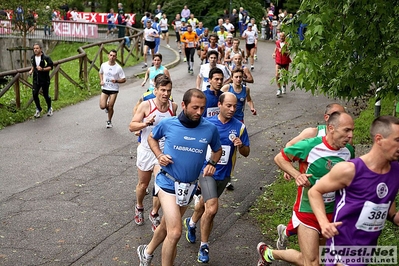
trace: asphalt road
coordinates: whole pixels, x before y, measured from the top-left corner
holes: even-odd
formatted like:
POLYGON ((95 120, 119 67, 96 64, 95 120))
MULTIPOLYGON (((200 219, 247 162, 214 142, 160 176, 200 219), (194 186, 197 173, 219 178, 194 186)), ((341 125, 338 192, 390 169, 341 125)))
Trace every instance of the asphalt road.
MULTIPOLYGON (((139 227, 134 222, 135 187, 137 183, 136 156, 136 138, 128 129, 133 107, 145 89, 140 86, 141 81, 136 78, 130 78, 122 87, 116 103, 112 129, 106 129, 106 114, 98 108, 99 97, 56 111, 53 117, 44 117, 8 127, 0 131, 0 151, 2 157, 0 163, 0 265, 138 265, 136 250, 138 245, 148 243, 152 235, 150 221, 139 227)), ((321 96, 313 96, 302 91, 288 91, 281 99, 275 96, 276 83, 270 84, 274 74, 274 62, 271 56, 275 44, 271 42, 259 42, 258 57, 253 74, 256 83, 249 85, 258 115, 254 116, 247 109, 245 120, 250 135, 251 153, 248 158, 238 158, 233 182, 236 191, 224 193, 220 199, 221 207, 216 217, 210 241, 210 265, 256 265, 257 259, 256 246, 259 241, 268 241, 274 245, 275 240, 262 235, 255 220, 248 215, 249 208, 276 177, 276 167, 272 159, 288 140, 305 128, 321 122, 325 105, 333 101, 321 96)), ((176 102, 180 103, 183 93, 189 88, 195 87, 195 78, 187 74, 187 64, 182 62, 170 71, 173 82, 173 96, 176 102)), ((179 244, 175 265, 195 265, 199 244, 189 244, 183 236, 179 244)), ((174 61, 175 53, 163 47, 161 51, 167 55, 168 63, 174 61)), ((124 70, 131 77, 141 71, 139 66, 124 70)), ((160 265, 161 248, 155 254, 153 265, 160 265)), ((145 200, 146 218, 152 200, 148 195, 145 200)), ((199 63, 196 57, 195 75, 199 72, 199 63)), ((193 212, 189 208, 187 216, 193 212)))

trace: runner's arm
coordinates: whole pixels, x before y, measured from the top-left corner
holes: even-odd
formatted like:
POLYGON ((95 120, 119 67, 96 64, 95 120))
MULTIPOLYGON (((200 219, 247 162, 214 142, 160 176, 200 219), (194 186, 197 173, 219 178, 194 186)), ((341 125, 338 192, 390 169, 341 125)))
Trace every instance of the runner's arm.
POLYGON ((289 141, 285 146, 286 147, 287 147, 291 146, 300 141, 304 139, 312 138, 317 136, 317 128, 305 128, 300 134, 289 141))

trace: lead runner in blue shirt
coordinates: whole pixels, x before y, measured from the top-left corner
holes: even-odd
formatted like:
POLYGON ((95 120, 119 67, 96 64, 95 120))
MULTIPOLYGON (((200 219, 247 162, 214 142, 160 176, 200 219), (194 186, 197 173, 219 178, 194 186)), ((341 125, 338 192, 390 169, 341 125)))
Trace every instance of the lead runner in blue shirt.
POLYGON ((148 138, 148 142, 157 159, 162 168, 155 180, 155 191, 158 195, 162 208, 164 211, 161 223, 155 231, 152 239, 148 245, 140 245, 137 249, 138 256, 140 260, 140 265, 150 265, 155 250, 163 241, 162 252, 162 265, 168 266, 172 266, 175 260, 177 243, 181 237, 182 231, 182 218, 186 210, 196 188, 199 176, 202 170, 204 176, 211 176, 215 173, 216 167, 215 167, 221 156, 222 152, 219 133, 215 125, 207 121, 202 117, 206 104, 206 98, 203 92, 197 89, 189 89, 183 96, 182 108, 183 110, 178 117, 163 119, 153 130, 148 138), (208 145, 211 147, 212 152, 206 167, 202 169, 206 156, 208 145), (163 153, 160 148, 158 140, 164 138, 164 148, 163 153))

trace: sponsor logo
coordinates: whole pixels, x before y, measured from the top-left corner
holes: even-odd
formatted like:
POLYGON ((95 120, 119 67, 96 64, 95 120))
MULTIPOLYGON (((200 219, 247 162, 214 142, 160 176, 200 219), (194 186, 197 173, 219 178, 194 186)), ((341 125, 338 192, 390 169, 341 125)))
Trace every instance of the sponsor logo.
POLYGON ((376 191, 377 195, 379 198, 383 198, 387 196, 388 192, 388 188, 386 184, 384 183, 379 183, 377 186, 376 191))
POLYGON ((336 264, 338 263, 346 265, 367 264, 373 265, 380 264, 378 265, 384 264, 397 265, 398 262, 397 257, 397 246, 333 246, 329 247, 323 246, 325 247, 319 247, 319 264, 336 264))
POLYGON ((191 141, 189 140, 194 140, 197 138, 193 137, 185 136, 183 138, 186 140, 191 141))

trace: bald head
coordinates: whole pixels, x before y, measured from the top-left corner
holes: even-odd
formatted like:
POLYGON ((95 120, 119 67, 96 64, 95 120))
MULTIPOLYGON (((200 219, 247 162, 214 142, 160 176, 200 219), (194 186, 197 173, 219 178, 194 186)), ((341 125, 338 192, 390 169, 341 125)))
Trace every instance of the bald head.
POLYGON ((335 112, 346 113, 346 112, 345 108, 341 105, 337 103, 332 103, 328 105, 327 105, 325 110, 324 119, 327 122, 331 114, 335 112))
POLYGON ((219 118, 222 122, 226 122, 230 120, 233 117, 237 107, 237 98, 233 93, 229 92, 225 92, 219 96, 219 100, 218 104, 219 110, 220 108, 219 118))

